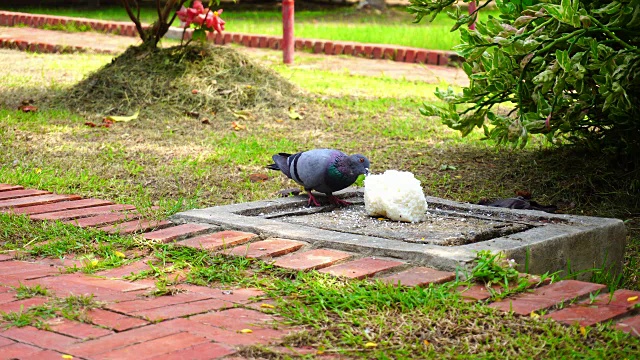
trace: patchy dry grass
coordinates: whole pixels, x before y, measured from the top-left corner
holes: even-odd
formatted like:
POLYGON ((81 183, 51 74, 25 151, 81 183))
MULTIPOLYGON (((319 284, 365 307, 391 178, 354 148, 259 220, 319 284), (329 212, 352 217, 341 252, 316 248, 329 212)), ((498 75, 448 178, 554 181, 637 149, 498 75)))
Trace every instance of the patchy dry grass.
MULTIPOLYGON (((416 109, 435 85, 386 77, 372 77, 272 65, 273 69, 298 86, 289 99, 303 119, 294 120, 285 113, 250 110, 243 118, 223 109, 224 116, 211 117, 209 125, 182 112, 170 113, 160 99, 149 104, 140 119, 103 128, 85 126, 85 121, 105 117, 116 104, 102 103, 83 113, 71 112, 50 101, 78 91, 71 87, 81 78, 112 60, 102 55, 36 55, 0 50, 0 59, 8 65, 0 70, 0 93, 0 182, 135 204, 147 212, 151 205, 161 205, 161 217, 184 209, 268 198, 291 182, 272 172, 267 182, 251 183, 249 174, 262 172, 274 152, 301 150, 316 147, 337 147, 349 152, 363 152, 371 158, 373 173, 392 168, 412 171, 422 181, 427 194, 463 201, 512 196, 516 190, 530 190, 539 203, 556 203, 567 213, 627 218, 631 236, 626 255, 624 287, 638 289, 639 216, 638 173, 598 155, 571 148, 557 150, 539 141, 522 150, 495 147, 480 140, 480 132, 463 138, 437 121, 420 116, 416 109), (21 100, 33 98, 40 112, 23 114, 14 109, 21 100), (233 130, 231 121, 240 122, 247 129, 233 130)), ((286 340, 289 345, 309 345, 328 353, 367 358, 395 358, 446 357, 570 357, 579 353, 588 358, 623 357, 638 351, 638 341, 603 327, 596 327, 583 336, 578 330, 547 322, 493 313, 484 307, 457 302, 445 288, 399 289, 366 282, 343 282, 316 274, 295 274, 279 271, 262 262, 226 259, 162 245, 143 244, 134 238, 112 237, 59 224, 31 224, 26 218, 0 215, 2 249, 21 249, 27 244, 40 244, 29 249, 26 256, 61 256, 73 254, 99 260, 96 264, 81 270, 89 272, 121 265, 127 261, 116 254, 137 249, 174 268, 191 268, 189 281, 196 283, 219 283, 261 287, 283 301, 276 310, 293 323, 306 325, 307 333, 286 340), (363 349, 366 341, 377 342, 377 348, 363 349)), ((270 354, 268 350, 251 348, 246 352, 276 358, 282 354, 270 354)), ((142 275, 161 279, 170 277, 162 270, 142 275)), ((93 98, 76 106, 99 104, 99 98, 93 98)))
MULTIPOLYGON (((35 55, 1 49, 0 56, 7 65, 1 70, 0 103, 0 181, 130 203, 142 208, 160 204, 165 215, 184 209, 268 198, 291 183, 278 173, 269 173, 270 180, 263 183, 250 183, 249 174, 263 172, 273 153, 320 147, 337 147, 349 152, 363 152, 371 159, 374 173, 391 168, 413 171, 421 181, 429 195, 474 202, 482 198, 510 197, 518 190, 531 191, 538 202, 558 204, 563 211, 585 215, 614 216, 636 221, 640 207, 638 170, 626 169, 602 155, 569 148, 561 150, 551 148, 540 141, 523 150, 496 148, 482 140, 479 132, 464 138, 440 124, 439 119, 421 117, 416 109, 436 85, 417 81, 409 82, 384 76, 372 77, 277 65, 273 58, 261 60, 297 85, 298 90, 269 89, 273 85, 287 83, 272 72, 259 70, 254 76, 272 79, 255 85, 263 95, 252 104, 223 103, 218 116, 211 116, 207 125, 200 120, 210 111, 206 104, 199 120, 183 114, 195 104, 175 102, 181 110, 171 113, 161 97, 151 102, 144 97, 151 89, 141 90, 136 96, 144 105, 144 115, 132 122, 116 124, 109 128, 92 128, 83 124, 88 120, 95 121, 119 108, 120 115, 138 108, 133 100, 123 102, 121 88, 118 96, 92 92, 87 80, 72 88, 80 78, 105 65, 104 73, 111 71, 111 57, 100 55, 35 55), (36 113, 22 113, 14 110, 20 100, 32 98, 41 109, 36 113), (49 99, 63 100, 85 108, 81 114, 70 112, 49 99), (287 114, 289 103, 303 116, 302 120, 291 119, 287 114), (245 130, 233 131, 232 120, 246 126, 245 130), (274 94, 286 94, 269 103, 270 90, 274 94), (77 98, 64 100, 60 96, 72 94, 77 98), (269 105, 275 111, 260 111, 269 105), (232 113, 248 109, 237 117, 232 113)), ((189 100, 191 86, 204 90, 206 96, 248 85, 248 79, 225 75, 207 93, 206 86, 221 70, 203 72, 193 66, 194 75, 179 86, 189 100)), ((632 225, 628 257, 629 264, 637 263, 638 231, 632 225)), ((628 266, 627 287, 639 288, 637 272, 628 266)), ((253 62, 233 53, 229 61, 254 67, 253 62)), ((126 86, 149 83, 145 80, 132 77, 126 86)), ((162 86, 161 73, 155 72, 155 87, 162 86)), ((97 79, 99 72, 86 79, 97 79)))

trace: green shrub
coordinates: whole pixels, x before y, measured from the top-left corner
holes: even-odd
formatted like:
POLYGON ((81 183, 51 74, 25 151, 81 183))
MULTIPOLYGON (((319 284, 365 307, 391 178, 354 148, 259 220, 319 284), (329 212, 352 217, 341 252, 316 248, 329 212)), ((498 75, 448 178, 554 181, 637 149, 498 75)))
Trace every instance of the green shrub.
MULTIPOLYGON (((462 66, 472 82, 459 94, 451 90, 437 91, 436 95, 445 102, 445 106, 425 104, 420 113, 428 116, 439 115, 445 124, 467 135, 476 127, 482 127, 486 136, 498 142, 524 146, 531 134, 542 134, 555 143, 585 143, 595 149, 632 154, 640 149, 640 0, 595 1, 573 0, 495 0, 495 6, 502 12, 499 18, 490 17, 487 21, 478 23, 475 31, 462 26, 472 22, 475 16, 457 10, 448 14, 458 20, 453 30, 459 29, 463 43, 455 49, 466 59, 462 66)), ((411 0, 409 11, 415 14, 417 22, 429 14, 431 20, 439 13, 453 4, 455 0, 411 0)), ((494 2, 489 0, 478 8, 494 2)))

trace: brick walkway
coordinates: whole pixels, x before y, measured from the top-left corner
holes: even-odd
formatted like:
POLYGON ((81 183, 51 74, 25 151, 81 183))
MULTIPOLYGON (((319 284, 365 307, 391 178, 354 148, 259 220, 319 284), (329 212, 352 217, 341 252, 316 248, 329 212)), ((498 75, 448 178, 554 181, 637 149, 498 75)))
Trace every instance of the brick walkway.
MULTIPOLYGON (((459 61, 459 57, 453 52, 380 44, 367 44, 361 43, 298 38, 295 42, 295 50, 307 50, 317 54, 336 55, 344 55, 375 59, 387 59, 400 62, 425 64, 442 66, 459 61)), ((0 11, 0 27, 26 26, 36 28, 51 26, 73 25, 77 28, 90 28, 95 31, 132 37, 137 37, 136 29, 132 22, 105 21, 92 19, 34 14, 4 11, 0 11)), ((209 40, 220 45, 232 43, 255 48, 281 49, 282 37, 225 32, 224 34, 215 33, 209 40)), ((30 37, 17 39, 0 35, 0 47, 27 49, 43 52, 60 52, 63 48, 50 47, 52 44, 30 37)), ((81 46, 64 48, 68 51, 82 51, 87 46, 99 51, 110 52, 114 50, 109 47, 103 47, 92 42, 84 42, 81 46)), ((180 39, 182 35, 182 28, 172 27, 166 35, 167 38, 180 39)), ((190 38, 190 31, 186 37, 190 38)))
MULTIPOLYGON (((313 58, 313 61, 303 61, 292 66, 298 68, 337 71, 347 70, 352 74, 370 76, 385 76, 402 79, 422 81, 438 84, 444 82, 461 86, 469 86, 468 78, 460 68, 440 65, 445 63, 441 58, 449 57, 452 53, 428 51, 424 49, 398 48, 391 51, 388 45, 376 45, 334 42, 328 43, 321 40, 298 39, 297 57, 313 58), (385 54, 385 48, 388 55, 393 51, 395 61, 373 58, 379 54, 385 54), (332 55, 345 53, 354 56, 325 56, 325 48, 332 55), (311 47, 301 52, 307 45, 311 47), (355 53, 356 45, 359 52, 355 53)), ((24 51, 47 53, 96 52, 116 55, 124 51, 127 47, 141 43, 130 23, 101 21, 89 19, 50 16, 0 11, 0 48, 16 49, 24 51), (46 25, 51 26, 59 25, 71 22, 78 27, 93 28, 93 32, 67 32, 41 29, 46 25)), ((272 49, 279 47, 279 38, 226 32, 224 36, 210 39, 219 44, 235 43, 242 46, 237 49, 257 59, 274 56, 272 49)), ((167 37, 181 38, 181 29, 172 28, 167 37)))
MULTIPOLYGON (((328 42, 320 40, 298 39, 297 57, 313 58, 313 61, 303 61, 292 66, 298 68, 337 71, 347 70, 352 74, 370 76, 383 76, 438 84, 444 82, 461 86, 468 86, 469 81, 465 73, 459 67, 441 66, 452 53, 413 48, 395 48, 391 51, 388 45, 377 45, 336 42, 328 42), (375 57, 386 52, 395 54, 392 62, 387 57, 375 57), (329 51, 328 55, 347 54, 354 56, 326 56, 325 49, 329 51), (305 52, 305 46, 310 46, 305 52), (404 55, 402 59, 397 54, 404 55)), ((0 11, 0 48, 16 49, 24 51, 50 53, 92 52, 110 54, 121 54, 127 47, 141 43, 130 23, 100 21, 88 19, 48 16, 0 11), (90 27, 96 31, 88 32, 67 32, 41 29, 46 24, 50 26, 73 22, 77 26, 90 27)), ((210 40, 219 44, 233 43, 244 46, 237 48, 252 57, 259 59, 273 55, 272 49, 278 49, 280 42, 279 38, 235 33, 225 33, 222 37, 218 36, 210 40)), ((181 29, 172 28, 167 37, 181 38, 181 29)))
MULTIPOLYGON (((190 285, 182 282, 177 286, 182 291, 172 295, 153 297, 144 296, 156 285, 150 280, 126 281, 123 276, 149 269, 146 259, 121 267, 100 272, 93 276, 77 273, 65 273, 64 268, 83 265, 79 259, 42 259, 32 262, 15 260, 10 253, 0 256, 0 311, 7 313, 40 305, 48 300, 44 296, 20 300, 15 297, 15 288, 21 284, 31 286, 39 285, 50 290, 58 297, 73 295, 91 295, 103 304, 102 308, 90 310, 86 322, 71 321, 61 317, 49 321, 48 331, 29 326, 20 328, 14 327, 0 332, 0 352, 4 358, 35 359, 59 359, 65 354, 84 359, 153 359, 218 358, 233 357, 241 346, 257 344, 278 346, 280 339, 297 329, 278 324, 278 318, 269 312, 269 301, 259 289, 246 288, 226 289, 190 285)), ((0 212, 24 214, 34 220, 47 221, 60 220, 83 227, 98 228, 111 233, 129 234, 138 233, 147 240, 168 243, 235 256, 263 259, 283 268, 305 271, 315 269, 332 275, 358 279, 369 278, 412 286, 422 286, 454 280, 454 274, 424 267, 415 267, 401 261, 360 256, 356 254, 329 249, 315 248, 305 242, 276 238, 263 238, 257 234, 221 229, 216 226, 190 223, 184 224, 140 219, 134 207, 98 199, 83 199, 74 195, 62 195, 0 183, 0 212)), ((540 286, 529 291, 488 305, 493 308, 526 316, 548 309, 547 317, 568 325, 590 326, 611 320, 617 329, 640 336, 640 316, 633 307, 640 302, 638 291, 620 290, 608 295, 604 285, 570 280, 540 286), (576 300, 566 307, 560 304, 576 300)), ((490 291, 480 284, 457 289, 469 301, 484 301, 490 298, 490 291)), ((302 354, 312 350, 306 349, 291 349, 302 354)))
POLYGON ((24 27, 0 27, 0 47, 11 48, 17 48, 21 50, 28 50, 33 52, 54 53, 59 53, 82 52, 89 50, 99 53, 104 53, 115 54, 123 52, 128 47, 142 42, 136 38, 120 36, 112 34, 98 34, 91 32, 76 32, 72 33, 66 32, 24 27))

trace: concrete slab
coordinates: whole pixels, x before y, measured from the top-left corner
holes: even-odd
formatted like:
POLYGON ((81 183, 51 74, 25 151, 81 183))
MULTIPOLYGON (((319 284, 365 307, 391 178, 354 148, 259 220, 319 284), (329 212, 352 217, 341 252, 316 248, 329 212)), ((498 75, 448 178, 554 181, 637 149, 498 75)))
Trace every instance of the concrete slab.
POLYGON ((519 264, 519 271, 540 274, 557 271, 574 273, 583 272, 578 279, 589 279, 588 270, 605 266, 617 272, 621 269, 626 238, 626 230, 621 220, 616 219, 554 214, 537 211, 504 209, 463 203, 427 196, 429 205, 427 222, 419 224, 400 224, 368 217, 364 214, 362 190, 347 189, 338 195, 355 204, 345 209, 337 209, 329 205, 313 208, 307 206, 306 196, 292 197, 191 210, 173 215, 174 222, 200 222, 218 225, 224 228, 257 233, 263 238, 272 236, 309 242, 315 248, 328 248, 352 252, 365 256, 375 256, 399 259, 445 271, 469 270, 478 250, 501 251, 519 264))

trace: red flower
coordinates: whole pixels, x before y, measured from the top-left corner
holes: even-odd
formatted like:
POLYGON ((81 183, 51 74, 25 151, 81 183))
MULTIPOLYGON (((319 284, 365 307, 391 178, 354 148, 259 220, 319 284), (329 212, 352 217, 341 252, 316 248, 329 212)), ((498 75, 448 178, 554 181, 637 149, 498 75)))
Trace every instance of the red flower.
POLYGON ((188 9, 183 6, 182 5, 181 9, 176 12, 177 16, 181 22, 181 23, 186 24, 183 26, 188 26, 190 25, 190 21, 188 21, 188 9))
POLYGON ((200 25, 202 25, 205 19, 205 15, 203 14, 199 14, 193 19, 193 23, 200 25))
POLYGON ((200 11, 193 8, 188 8, 187 11, 187 13, 190 18, 194 18, 196 16, 200 13, 200 11))
POLYGON ((224 11, 221 8, 220 10, 208 13, 206 19, 205 25, 209 28, 220 33, 225 30, 224 29, 225 21, 221 19, 219 15, 224 11))
POLYGON ((201 1, 199 0, 195 0, 193 3, 192 8, 199 12, 200 13, 205 13, 205 9, 201 1))
POLYGON ((177 16, 181 22, 181 26, 188 27, 193 23, 210 31, 216 31, 220 33, 224 30, 225 21, 220 18, 220 14, 224 11, 221 9, 217 11, 212 11, 208 8, 204 8, 201 1, 195 0, 191 8, 185 8, 183 5, 180 10, 176 12, 177 16))
POLYGON ((191 25, 191 23, 193 23, 195 18, 200 14, 200 10, 199 10, 192 8, 185 8, 183 5, 180 10, 176 12, 176 13, 182 24, 180 25, 187 27, 191 25))

